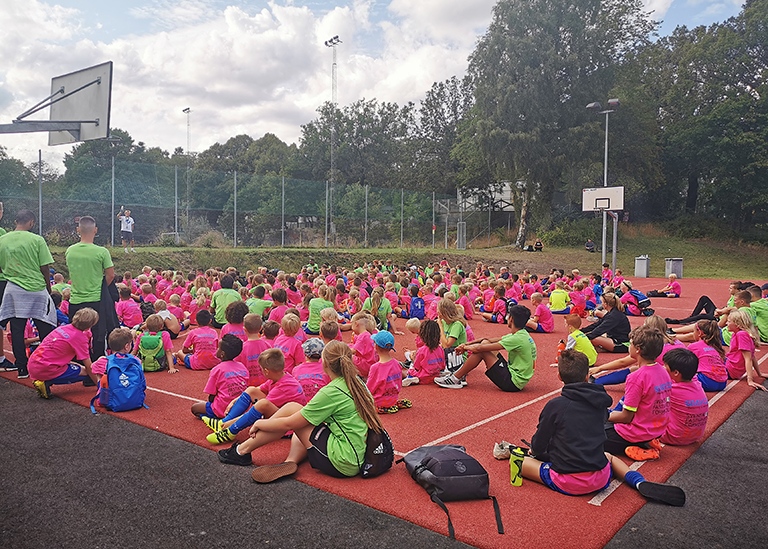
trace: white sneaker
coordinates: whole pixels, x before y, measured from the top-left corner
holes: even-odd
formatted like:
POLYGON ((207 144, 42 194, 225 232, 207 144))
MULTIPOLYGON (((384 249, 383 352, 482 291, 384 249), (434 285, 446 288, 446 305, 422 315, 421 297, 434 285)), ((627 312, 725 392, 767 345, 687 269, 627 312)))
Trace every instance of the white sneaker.
POLYGON ((402 386, 406 387, 411 385, 415 385, 420 383, 420 378, 415 376, 408 376, 402 379, 402 386))
POLYGON ((134 253, 136 252, 134 248, 131 248, 130 251, 134 253))
POLYGON ((442 377, 435 378, 435 383, 439 386, 444 388, 459 389, 463 388, 465 386, 462 381, 457 378, 452 374, 442 377))
POLYGON ((128 248, 125 248, 124 250, 126 254, 129 253, 128 250, 128 248))

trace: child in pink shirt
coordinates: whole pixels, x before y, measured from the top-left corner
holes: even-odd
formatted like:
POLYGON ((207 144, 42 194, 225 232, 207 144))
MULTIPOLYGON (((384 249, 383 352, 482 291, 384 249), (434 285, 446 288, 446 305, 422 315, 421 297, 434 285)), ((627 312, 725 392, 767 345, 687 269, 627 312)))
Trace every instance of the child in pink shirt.
POLYGON ((402 381, 402 386, 408 386, 421 383, 422 379, 426 383, 431 383, 435 377, 445 368, 445 353, 440 344, 441 331, 438 322, 431 320, 426 320, 421 323, 419 330, 419 339, 424 342, 418 348, 413 358, 413 362, 402 381))
POLYGON ((293 314, 286 314, 282 320, 282 329, 283 333, 277 336, 274 341, 274 348, 280 349, 284 356, 284 368, 290 375, 295 365, 303 363, 305 359, 301 344, 295 337, 296 333, 301 329, 301 323, 299 317, 293 314))
POLYGON ((134 353, 141 359, 144 370, 148 371, 145 361, 142 356, 145 351, 141 345, 141 341, 144 336, 155 336, 160 335, 162 341, 163 355, 157 360, 161 363, 160 371, 167 367, 169 373, 174 374, 178 372, 173 363, 173 345, 169 331, 163 329, 165 325, 163 319, 160 315, 154 314, 148 317, 145 323, 145 331, 138 334, 136 340, 134 348, 134 353))
POLYGON ((122 326, 131 328, 135 328, 143 323, 144 319, 139 305, 131 297, 131 290, 128 286, 121 285, 119 290, 120 300, 115 305, 115 309, 119 320, 122 326))
POLYGON ((242 341, 234 335, 229 334, 222 337, 218 344, 217 357, 222 361, 211 370, 204 391, 209 395, 207 401, 199 401, 192 405, 191 410, 194 415, 199 418, 220 418, 226 416, 226 410, 231 401, 239 396, 246 389, 249 375, 244 365, 234 360, 242 352, 242 341))
POLYGON ((239 338, 242 342, 247 340, 247 335, 243 326, 243 321, 245 317, 249 312, 248 306, 242 301, 235 301, 226 306, 225 317, 227 322, 221 329, 221 335, 222 337, 227 334, 232 334, 239 338))
POLYGON ((459 298, 456 302, 457 305, 461 305, 464 310, 464 318, 467 320, 472 320, 474 315, 474 308, 471 301, 468 296, 468 291, 471 286, 468 284, 460 284, 459 287, 459 298))
POLYGON ((755 347, 759 340, 759 335, 750 316, 744 310, 736 310, 729 313, 727 321, 727 328, 732 334, 728 352, 726 356, 726 368, 731 379, 739 379, 746 373, 748 385, 754 388, 768 391, 762 384, 764 376, 760 372, 755 356, 755 347))
POLYGON ((294 367, 292 376, 293 375, 302 387, 307 401, 311 400, 319 390, 330 382, 329 376, 325 373, 321 359, 324 344, 322 340, 318 338, 309 338, 301 345, 307 361, 294 367))
POLYGON ((694 443, 702 438, 706 429, 708 414, 708 400, 704 391, 696 376, 699 361, 695 354, 683 348, 669 350, 664 357, 664 364, 673 382, 671 392, 669 421, 665 432, 660 439, 662 443, 673 445, 686 445, 694 443))
POLYGON ((535 309, 531 317, 526 324, 526 329, 531 332, 544 333, 552 333, 554 330, 554 317, 548 306, 543 303, 543 295, 536 291, 531 297, 531 304, 535 309))
POLYGON ((688 346, 688 349, 698 357, 698 370, 697 377, 704 391, 720 391, 726 388, 728 374, 725 364, 725 352, 722 346, 720 329, 716 321, 703 319, 698 321, 695 326, 694 333, 695 341, 688 346))
POLYGON ((376 333, 372 337, 378 357, 378 361, 371 365, 366 384, 373 397, 379 413, 396 413, 402 408, 412 408, 410 400, 398 398, 402 385, 402 369, 400 363, 395 359, 391 357, 391 353, 394 349, 394 337, 389 331, 381 331, 376 333))
POLYGON ((178 362, 183 364, 188 368, 194 370, 210 370, 217 365, 220 361, 217 356, 219 335, 210 325, 213 319, 212 314, 207 310, 199 310, 196 315, 196 320, 199 327, 189 332, 184 342, 182 349, 174 354, 178 362))
POLYGON ((47 399, 51 396, 50 385, 78 383, 90 378, 95 383, 99 380, 93 372, 90 354, 91 327, 95 325, 98 320, 98 313, 94 310, 87 307, 76 312, 71 323, 57 327, 44 339, 29 358, 27 367, 33 380, 33 384, 40 397, 47 399), (82 365, 73 361, 78 360, 82 365))
POLYGON ((287 295, 284 289, 279 289, 272 291, 271 295, 273 303, 268 319, 268 320, 280 323, 288 308, 286 304, 287 299, 287 295))
POLYGON ((244 317, 243 325, 248 338, 243 344, 243 349, 237 360, 245 365, 250 374, 248 386, 258 386, 265 382, 266 378, 261 367, 258 362, 258 358, 260 354, 271 347, 265 340, 260 338, 262 330, 263 322, 261 316, 257 314, 250 313, 244 317))
POLYGON ((353 352, 353 361, 361 376, 365 378, 368 376, 371 365, 377 360, 376 350, 371 335, 370 331, 375 329, 375 324, 371 316, 364 311, 353 316, 351 322, 352 330, 354 334, 352 342, 350 346, 353 352))

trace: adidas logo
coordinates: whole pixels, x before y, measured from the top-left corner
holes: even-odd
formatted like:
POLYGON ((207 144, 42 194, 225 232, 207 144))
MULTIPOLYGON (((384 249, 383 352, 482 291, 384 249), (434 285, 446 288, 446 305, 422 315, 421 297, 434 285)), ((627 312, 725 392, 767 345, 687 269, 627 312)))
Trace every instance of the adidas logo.
POLYGON ((384 450, 383 443, 380 443, 373 451, 372 453, 375 455, 383 454, 384 452, 384 450))

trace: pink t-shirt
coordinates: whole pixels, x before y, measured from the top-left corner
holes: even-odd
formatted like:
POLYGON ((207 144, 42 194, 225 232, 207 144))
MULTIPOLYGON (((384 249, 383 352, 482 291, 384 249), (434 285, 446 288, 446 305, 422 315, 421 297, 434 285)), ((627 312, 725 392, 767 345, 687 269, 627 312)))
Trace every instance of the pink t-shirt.
POLYGON ((290 402, 295 402, 305 406, 307 402, 301 385, 293 376, 286 372, 278 381, 268 380, 258 387, 262 392, 266 394, 266 399, 279 408, 290 402))
POLYGON ((118 318, 123 325, 132 328, 140 325, 143 321, 143 316, 139 304, 131 299, 121 300, 115 303, 115 308, 118 318))
POLYGON ((181 307, 184 311, 189 311, 189 307, 193 300, 192 295, 188 291, 184 291, 181 295, 180 299, 180 303, 181 307))
POLYGON ((677 383, 673 383, 671 391, 671 399, 670 418, 665 432, 661 439, 662 443, 674 445, 687 445, 698 441, 704 434, 706 427, 708 415, 708 401, 705 393, 698 379, 694 377, 691 381, 677 383))
POLYGON ((95 362, 92 363, 92 371, 94 375, 100 376, 106 374, 106 369, 108 362, 108 358, 105 356, 103 356, 98 358, 95 362))
POLYGON ((491 301, 494 299, 495 291, 494 289, 486 289, 483 293, 483 303, 485 312, 489 312, 493 305, 492 305, 491 301))
POLYGON ((744 330, 740 330, 732 334, 729 349, 726 355, 726 367, 728 375, 731 379, 738 379, 746 373, 746 364, 742 351, 746 351, 751 354, 754 366, 754 360, 755 344, 750 334, 744 330))
POLYGON ((614 427, 617 433, 626 440, 632 442, 645 442, 661 436, 666 430, 669 420, 672 383, 666 370, 663 366, 656 364, 642 366, 628 376, 626 382, 624 400, 624 409, 636 412, 631 423, 615 423, 614 427))
POLYGON ((236 324, 226 323, 221 329, 221 335, 222 339, 226 334, 231 334, 237 337, 242 341, 245 342, 248 338, 244 328, 243 324, 236 324))
POLYGON ((641 315, 641 311, 637 304, 637 298, 629 292, 627 292, 620 297, 620 302, 623 303, 627 312, 632 315, 637 316, 641 315))
POLYGON ((535 289, 534 290, 534 285, 530 283, 525 283, 523 286, 523 294, 524 298, 529 299, 530 299, 530 296, 534 293, 535 289))
POLYGON ((698 372, 715 381, 721 383, 727 381, 728 377, 728 373, 725 366, 725 361, 715 349, 702 340, 691 343, 687 348, 698 357, 699 361, 698 372))
POLYGON ((300 384, 303 390, 307 401, 311 400, 319 390, 330 382, 330 379, 323 369, 322 362, 318 361, 312 362, 308 361, 294 367, 292 374, 300 384))
POLYGON ((495 320, 496 323, 503 324, 506 322, 506 314, 507 304, 505 300, 497 298, 493 305, 492 314, 496 315, 495 320))
POLYGON ((266 378, 257 359, 261 353, 271 347, 270 343, 263 339, 249 339, 243 343, 243 348, 241 353, 236 360, 245 365, 249 373, 249 386, 258 386, 265 382, 266 378))
POLYGON ((90 348, 91 330, 81 331, 70 324, 57 327, 49 334, 31 355, 28 362, 28 370, 32 379, 46 381, 51 380, 65 373, 70 362, 74 360, 82 361, 90 358, 90 348))
POLYGON ((577 291, 575 290, 568 293, 571 301, 572 308, 585 309, 586 307, 586 297, 583 291, 577 291))
POLYGON ((678 297, 682 296, 681 295, 681 287, 680 283, 676 280, 673 281, 673 282, 669 284, 671 290, 667 293, 671 293, 674 294, 678 297))
POLYGON ((370 332, 364 331, 354 336, 350 346, 354 354, 353 361, 361 376, 368 377, 371 366, 378 358, 370 332))
POLYGON ((288 307, 285 305, 282 305, 272 308, 268 318, 268 320, 277 322, 279 324, 281 323, 284 316, 288 307))
POLYGON ((456 302, 457 305, 461 305, 464 309, 464 315, 465 319, 469 320, 473 320, 473 308, 472 304, 469 299, 465 294, 464 296, 460 297, 456 302))
POLYGON ((184 322, 185 318, 183 308, 168 304, 167 306, 167 310, 176 317, 180 324, 184 322))
POLYGON ((282 334, 276 337, 274 341, 274 348, 278 348, 282 351, 285 358, 285 372, 292 373, 294 366, 300 364, 306 360, 301 344, 294 336, 289 336, 282 334))
POLYGON ((220 362, 216 355, 218 344, 218 335, 215 329, 208 326, 204 326, 193 330, 188 334, 184 342, 183 346, 188 348, 191 347, 193 351, 190 357, 190 365, 192 370, 210 370, 220 362))
POLYGON ((547 305, 542 302, 537 306, 533 315, 538 317, 538 322, 546 333, 550 333, 554 331, 554 317, 551 312, 547 305))
POLYGON ((399 362, 394 358, 384 363, 376 362, 371 365, 366 384, 374 399, 376 407, 390 407, 396 405, 402 385, 402 369, 399 362))
POLYGON ((439 346, 431 351, 427 346, 422 344, 417 350, 413 360, 413 364, 407 374, 423 379, 433 377, 440 373, 445 367, 445 351, 439 346))
POLYGON ((145 302, 154 304, 157 300, 157 298, 154 294, 150 293, 151 294, 142 295, 142 300, 145 302))
POLYGON ((399 302, 398 295, 393 291, 389 291, 385 292, 384 297, 389 301, 392 308, 393 309, 398 306, 398 300, 399 302))
POLYGON ((292 290, 286 286, 286 292, 287 298, 289 303, 293 305, 297 305, 302 302, 302 297, 301 293, 297 290, 292 290))
POLYGON ((249 374, 245 366, 238 362, 234 361, 223 361, 212 369, 204 389, 204 392, 215 397, 211 405, 213 412, 220 418, 224 417, 226 408, 231 401, 239 396, 244 391, 248 384, 249 374))

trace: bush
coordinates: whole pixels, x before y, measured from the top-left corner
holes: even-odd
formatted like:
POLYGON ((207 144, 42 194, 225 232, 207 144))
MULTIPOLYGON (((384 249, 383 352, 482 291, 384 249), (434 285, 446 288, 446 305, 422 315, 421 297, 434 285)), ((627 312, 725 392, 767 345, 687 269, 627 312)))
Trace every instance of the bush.
POLYGON ((56 228, 47 231, 44 235, 44 238, 49 246, 59 246, 66 247, 79 242, 79 236, 74 232, 69 232, 56 228))
POLYGON ((542 232, 539 236, 546 245, 553 246, 563 246, 561 247, 574 246, 583 247, 584 243, 590 238, 597 243, 602 233, 602 222, 601 218, 589 218, 587 219, 580 219, 563 222, 551 230, 542 232))
POLYGON ((154 243, 156 246, 163 247, 178 247, 186 245, 181 239, 177 244, 177 235, 173 233, 162 233, 155 239, 154 243))
POLYGON ((194 242, 194 246, 205 248, 224 248, 231 247, 231 241, 230 243, 220 231, 211 230, 198 237, 194 242))
POLYGON ((696 215, 684 214, 664 223, 664 228, 671 234, 683 238, 701 238, 728 239, 735 236, 731 226, 723 220, 715 218, 696 215))

